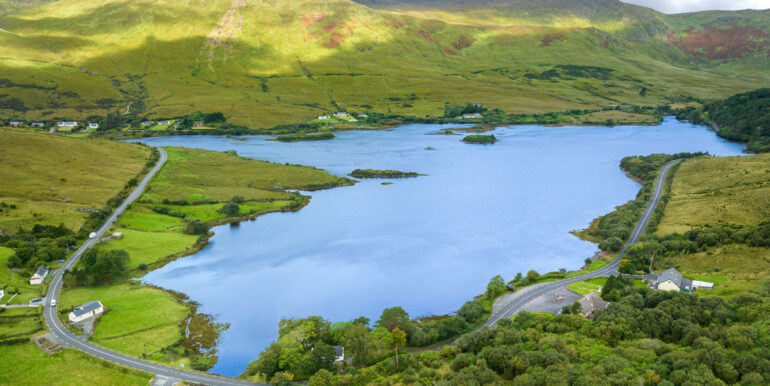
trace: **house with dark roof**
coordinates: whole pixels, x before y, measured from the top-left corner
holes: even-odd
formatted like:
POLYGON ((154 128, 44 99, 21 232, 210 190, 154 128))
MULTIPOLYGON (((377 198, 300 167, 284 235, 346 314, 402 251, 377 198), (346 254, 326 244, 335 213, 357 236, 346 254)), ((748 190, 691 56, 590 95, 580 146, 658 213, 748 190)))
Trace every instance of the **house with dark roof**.
POLYGON ((69 313, 69 321, 75 323, 80 322, 92 317, 100 315, 104 312, 104 307, 100 301, 91 301, 93 302, 86 303, 80 306, 74 308, 73 311, 69 313))
POLYGON ((335 346, 335 356, 334 363, 339 365, 344 364, 345 360, 344 351, 344 347, 340 346, 335 346))
POLYGON ((587 318, 593 318, 596 310, 602 310, 608 307, 609 303, 603 299, 595 293, 591 292, 578 300, 581 307, 581 315, 587 318))
POLYGON ((691 287, 691 282, 683 278, 682 274, 674 268, 669 268, 661 273, 656 283, 656 289, 667 291, 682 291, 689 292, 691 287))
POLYGON ((29 281, 30 285, 41 285, 47 277, 49 273, 49 267, 47 266, 40 266, 32 276, 31 276, 29 281))
POLYGON ((24 123, 19 121, 11 121, 9 124, 10 127, 17 127, 17 128, 25 126, 24 125, 24 123))

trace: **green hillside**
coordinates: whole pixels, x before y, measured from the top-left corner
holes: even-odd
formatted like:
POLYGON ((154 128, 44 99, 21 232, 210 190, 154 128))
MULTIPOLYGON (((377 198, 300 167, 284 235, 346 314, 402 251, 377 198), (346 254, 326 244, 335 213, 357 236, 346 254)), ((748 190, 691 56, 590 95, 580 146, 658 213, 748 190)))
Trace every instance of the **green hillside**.
POLYGON ((6 0, 0 2, 0 118, 47 119, 63 118, 82 119, 116 110, 153 118, 175 117, 198 111, 222 111, 230 122, 256 128, 303 121, 333 110, 366 111, 423 117, 443 115, 445 102, 456 106, 474 102, 511 113, 537 113, 578 109, 596 109, 621 105, 657 106, 695 99, 711 100, 746 91, 769 81, 770 13, 766 11, 715 12, 669 15, 612 0, 592 1, 462 1, 409 4, 375 1, 358 3, 348 0, 240 0, 190 3, 167 0, 69 0, 25 2, 6 0))

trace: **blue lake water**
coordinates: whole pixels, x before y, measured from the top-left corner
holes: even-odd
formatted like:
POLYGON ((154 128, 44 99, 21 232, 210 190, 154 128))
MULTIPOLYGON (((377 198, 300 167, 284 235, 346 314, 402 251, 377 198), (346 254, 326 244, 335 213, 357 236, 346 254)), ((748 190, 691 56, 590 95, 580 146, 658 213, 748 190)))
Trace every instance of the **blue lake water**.
POLYGON ((413 316, 450 313, 483 291, 490 278, 500 273, 508 281, 518 272, 578 269, 598 248, 571 235, 570 231, 585 228, 591 220, 634 198, 640 186, 618 168, 623 156, 703 150, 719 156, 739 155, 744 146, 722 140, 705 127, 683 123, 668 118, 659 126, 588 127, 513 126, 494 130, 500 141, 493 145, 471 145, 460 143, 461 136, 426 135, 450 126, 408 125, 385 131, 341 131, 334 140, 285 143, 266 141, 264 136, 254 136, 243 142, 215 136, 161 137, 138 140, 151 145, 191 147, 221 151, 236 150, 239 155, 264 160, 312 165, 342 176, 357 168, 395 169, 429 174, 423 177, 393 181, 394 185, 382 186, 382 180, 365 180, 356 185, 311 193, 311 203, 297 213, 271 213, 237 227, 217 226, 211 244, 195 255, 174 262, 143 277, 147 282, 182 292, 202 305, 201 311, 215 315, 219 321, 231 324, 219 344, 220 358, 212 372, 238 376, 277 335, 279 319, 319 315, 336 322, 364 315, 375 321, 383 308, 399 305, 413 316))

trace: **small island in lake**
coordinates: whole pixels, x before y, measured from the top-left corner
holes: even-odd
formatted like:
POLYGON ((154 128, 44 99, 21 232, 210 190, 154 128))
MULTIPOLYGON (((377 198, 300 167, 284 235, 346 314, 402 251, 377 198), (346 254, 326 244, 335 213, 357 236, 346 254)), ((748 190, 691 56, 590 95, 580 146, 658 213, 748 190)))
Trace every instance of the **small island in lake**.
POLYGON ((492 144, 497 142, 497 138, 493 135, 468 135, 463 138, 461 142, 472 144, 492 144))
POLYGON ((363 169, 362 169, 357 169, 352 172, 349 175, 355 178, 407 178, 421 176, 421 174, 414 172, 407 172, 392 170, 363 169))
POLYGON ((315 140, 330 140, 335 138, 335 134, 328 132, 324 133, 303 133, 280 135, 274 139, 275 141, 286 142, 308 141, 315 140))

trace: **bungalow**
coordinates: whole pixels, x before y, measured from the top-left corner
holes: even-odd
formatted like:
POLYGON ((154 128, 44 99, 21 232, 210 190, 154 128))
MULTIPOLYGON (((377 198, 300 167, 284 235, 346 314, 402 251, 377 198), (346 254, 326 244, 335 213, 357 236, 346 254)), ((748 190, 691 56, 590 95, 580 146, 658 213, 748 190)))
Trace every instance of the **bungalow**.
POLYGON ((89 123, 88 125, 88 129, 97 129, 99 128, 99 124, 97 123, 89 123))
POLYGON ((334 364, 340 365, 344 363, 345 359, 344 352, 344 347, 340 346, 335 346, 335 355, 334 364))
POLYGON ((159 120, 159 125, 170 125, 171 123, 171 121, 167 120, 161 120, 160 122, 159 120))
POLYGON ((592 292, 579 299, 579 303, 581 307, 581 315, 587 318, 593 318, 596 310, 601 310, 606 309, 609 303, 603 299, 597 294, 592 292))
POLYGON ((31 127, 36 127, 41 128, 45 126, 44 123, 40 122, 35 122, 31 124, 31 127))
POLYGON ((101 315, 104 311, 103 305, 98 301, 93 301, 74 308, 72 312, 69 313, 69 321, 75 323, 81 322, 89 318, 96 316, 101 315))
POLYGON ((9 124, 10 127, 17 127, 15 128, 23 127, 24 123, 23 122, 15 121, 11 121, 9 124))
POLYGON ((204 122, 202 121, 196 121, 193 123, 193 127, 204 127, 204 122))
POLYGON ((75 121, 61 121, 57 123, 58 128, 73 128, 78 126, 78 123, 75 121))
POLYGON ((471 119, 482 118, 482 114, 478 113, 467 113, 469 114, 464 114, 462 115, 462 119, 471 119))
POLYGON ((339 118, 349 117, 350 115, 349 113, 345 112, 339 112, 335 113, 335 116, 339 118))
POLYGON ((322 115, 318 117, 318 120, 327 120, 331 119, 331 117, 327 115, 322 115))
POLYGON ((49 267, 47 266, 40 266, 36 271, 31 277, 29 281, 31 286, 32 285, 41 285, 48 275, 49 271, 49 267))
POLYGON ((661 273, 657 281, 656 286, 657 290, 672 291, 682 291, 689 292, 691 283, 683 278, 682 274, 674 268, 669 268, 661 273))
POLYGON ((152 121, 143 121, 142 123, 141 121, 141 126, 150 126, 154 124, 154 122, 152 121))

